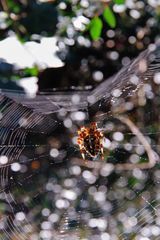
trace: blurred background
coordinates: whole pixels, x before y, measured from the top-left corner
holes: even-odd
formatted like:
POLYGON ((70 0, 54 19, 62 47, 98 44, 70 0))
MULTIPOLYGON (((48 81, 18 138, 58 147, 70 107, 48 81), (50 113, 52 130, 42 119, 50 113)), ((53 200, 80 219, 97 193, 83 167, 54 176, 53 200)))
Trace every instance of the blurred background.
POLYGON ((102 81, 117 72, 121 67, 126 65, 143 50, 147 48, 152 43, 159 40, 159 30, 160 12, 159 1, 150 0, 146 1, 125 1, 121 0, 105 1, 68 1, 49 1, 45 0, 29 1, 21 1, 3 0, 0 4, 0 62, 1 85, 8 84, 17 83, 20 78, 33 77, 38 80, 39 89, 63 88, 69 88, 72 86, 87 86, 94 87, 102 81))
POLYGON ((66 0, 62 1, 50 0, 1 0, 0 5, 0 87, 1 91, 0 100, 0 150, 1 154, 0 159, 0 240, 65 240, 69 239, 94 240, 142 240, 160 240, 160 166, 158 161, 160 148, 159 104, 160 76, 159 70, 160 54, 159 44, 160 26, 160 0, 66 0), (100 131, 104 132, 104 161, 89 159, 86 165, 82 160, 76 140, 78 127, 85 125, 94 120, 93 115, 97 115, 96 120, 100 131), (133 66, 131 61, 147 48, 150 55, 141 54, 140 61, 133 66), (122 75, 115 75, 123 66, 125 70, 122 75), (133 84, 133 88, 126 87, 127 81, 133 84), (107 100, 107 94, 113 95, 107 100), (119 84, 121 80, 123 90, 119 84), (121 95, 124 89, 126 94, 121 95), (136 73, 139 68, 140 74, 136 73), (104 97, 102 101, 102 91, 104 97))

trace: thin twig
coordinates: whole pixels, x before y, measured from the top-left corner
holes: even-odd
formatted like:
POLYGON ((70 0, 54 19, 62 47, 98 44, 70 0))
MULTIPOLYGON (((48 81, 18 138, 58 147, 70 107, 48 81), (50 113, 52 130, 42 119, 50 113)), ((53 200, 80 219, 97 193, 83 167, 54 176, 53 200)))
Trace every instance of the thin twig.
POLYGON ((128 163, 116 164, 114 165, 110 163, 106 163, 103 161, 84 161, 83 159, 79 158, 73 158, 73 163, 75 163, 79 165, 84 166, 88 168, 100 169, 104 166, 108 165, 109 169, 114 170, 131 170, 139 168, 140 169, 149 169, 154 167, 159 158, 158 154, 152 149, 149 143, 145 137, 141 132, 139 129, 128 117, 124 116, 116 116, 116 118, 120 120, 120 121, 128 126, 133 134, 136 135, 139 140, 143 146, 148 156, 148 162, 144 163, 128 163))
MULTIPOLYGON (((141 142, 148 156, 148 160, 150 160, 146 163, 144 163, 134 164, 135 168, 147 169, 150 168, 154 167, 156 163, 159 158, 157 154, 151 147, 151 146, 145 137, 139 129, 128 117, 124 116, 117 116, 119 117, 115 117, 118 119, 129 127, 132 132, 132 133, 136 135, 139 141, 140 142, 141 142)), ((127 168, 127 165, 129 169, 132 169, 133 164, 125 164, 127 168)))

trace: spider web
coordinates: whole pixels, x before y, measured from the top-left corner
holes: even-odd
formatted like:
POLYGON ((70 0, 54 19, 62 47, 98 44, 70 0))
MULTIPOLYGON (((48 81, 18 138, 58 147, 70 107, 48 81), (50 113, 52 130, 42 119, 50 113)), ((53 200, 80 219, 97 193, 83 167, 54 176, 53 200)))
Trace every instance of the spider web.
POLYGON ((133 167, 139 164, 148 163, 148 156, 145 148, 135 133, 125 124, 119 120, 119 116, 123 115, 137 127, 149 143, 154 152, 158 155, 160 150, 159 107, 159 55, 159 46, 153 51, 147 50, 134 60, 130 66, 124 68, 116 75, 103 83, 93 91, 76 91, 68 93, 60 92, 39 94, 34 99, 30 99, 22 93, 11 91, 2 91, 0 97, 0 107, 1 111, 0 132, 0 207, 1 211, 0 226, 0 237, 4 240, 28 240, 49 239, 53 240, 70 239, 100 239, 104 240, 113 239, 159 239, 160 231, 160 193, 159 189, 160 177, 159 162, 157 161, 153 167, 144 169, 133 167), (105 163, 99 161, 84 163, 80 156, 78 147, 75 143, 76 132, 78 127, 93 120, 97 122, 100 129, 105 134, 104 149, 105 163), (124 163, 129 163, 133 166, 130 170, 123 169, 124 163), (121 169, 114 168, 121 163, 121 169))

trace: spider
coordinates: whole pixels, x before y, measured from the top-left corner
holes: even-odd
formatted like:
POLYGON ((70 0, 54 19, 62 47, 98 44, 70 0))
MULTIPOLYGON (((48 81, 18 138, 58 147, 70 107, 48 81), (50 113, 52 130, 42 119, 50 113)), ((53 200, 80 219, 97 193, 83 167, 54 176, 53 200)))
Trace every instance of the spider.
POLYGON ((94 158, 98 158, 96 157, 100 156, 102 161, 103 159, 103 143, 102 145, 103 137, 104 137, 102 132, 97 128, 97 124, 96 122, 92 122, 89 127, 81 127, 79 131, 78 129, 78 137, 77 142, 79 146, 82 157, 85 160, 86 155, 94 159, 94 158))

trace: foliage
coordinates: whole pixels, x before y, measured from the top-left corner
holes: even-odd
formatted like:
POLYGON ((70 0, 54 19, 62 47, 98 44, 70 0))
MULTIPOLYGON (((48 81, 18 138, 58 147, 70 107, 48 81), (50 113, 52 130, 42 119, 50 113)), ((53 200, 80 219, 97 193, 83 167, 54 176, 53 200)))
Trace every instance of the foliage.
POLYGON ((101 33, 103 25, 101 19, 99 17, 95 17, 91 20, 89 30, 90 28, 90 34, 93 40, 98 40, 101 35, 101 33))
POLYGON ((105 20, 111 28, 115 28, 116 26, 116 19, 112 11, 109 6, 105 8, 103 12, 103 16, 105 20))
MULTIPOLYGON (((90 85, 94 86, 113 74, 123 66, 129 63, 132 58, 136 56, 141 51, 156 40, 160 29, 160 19, 159 4, 157 1, 154 5, 151 1, 140 1, 138 0, 131 2, 123 0, 98 1, 94 0, 68 0, 62 1, 56 0, 30 0, 32 1, 21 0, 15 1, 3 0, 0 4, 1 9, 0 16, 0 27, 1 39, 3 39, 14 31, 22 42, 28 40, 39 41, 41 36, 51 36, 55 35, 59 37, 59 56, 66 64, 68 70, 65 73, 66 82, 70 85, 90 85), (74 81, 71 80, 70 72, 74 73, 74 81)), ((63 83, 59 86, 63 88, 63 83)))

